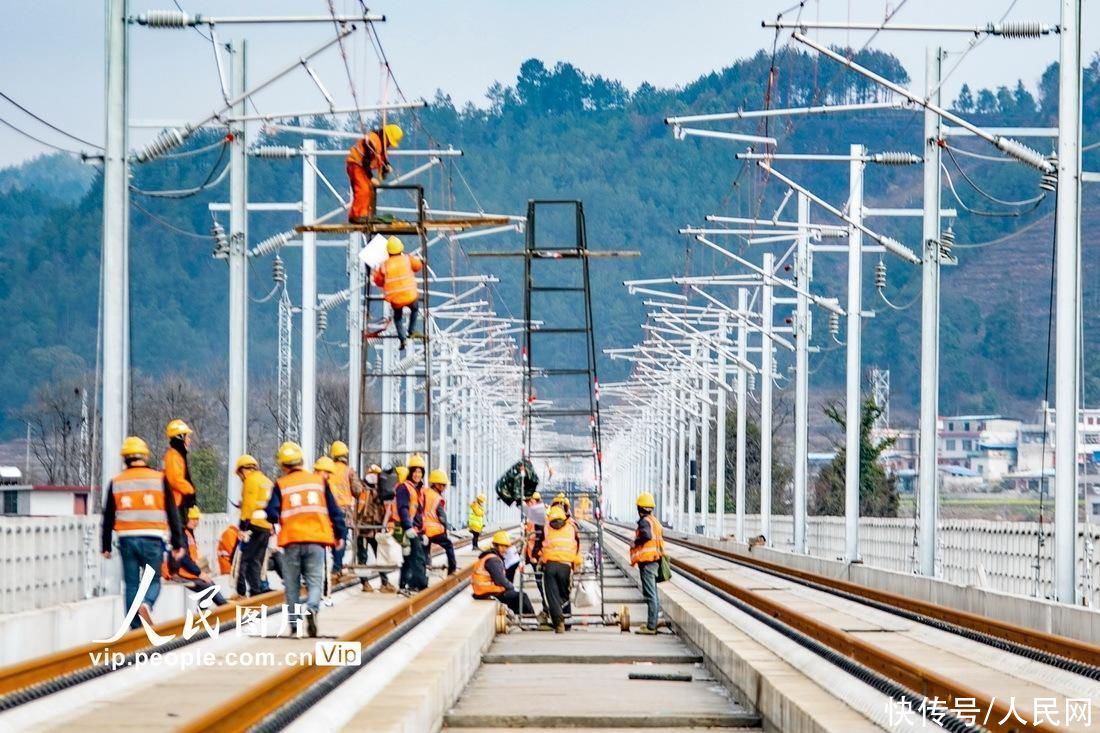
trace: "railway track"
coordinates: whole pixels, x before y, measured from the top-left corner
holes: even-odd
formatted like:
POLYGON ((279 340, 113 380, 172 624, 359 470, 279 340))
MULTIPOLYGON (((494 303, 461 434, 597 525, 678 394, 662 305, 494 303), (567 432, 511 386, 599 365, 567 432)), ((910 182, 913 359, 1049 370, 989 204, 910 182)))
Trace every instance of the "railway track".
MULTIPOLYGON (((132 630, 117 641, 108 645, 89 643, 0 669, 0 714, 73 688, 132 668, 155 652, 160 654, 179 653, 186 647, 216 640, 204 629, 184 639, 185 617, 155 625, 157 634, 175 636, 171 642, 153 647, 143 629, 132 630)), ((371 645, 426 609, 443 594, 450 592, 468 576, 473 565, 409 598, 358 593, 359 580, 349 582, 333 588, 333 598, 341 600, 370 599, 376 602, 393 602, 383 612, 345 632, 336 640, 357 641, 363 644, 363 659, 371 658, 386 647, 380 646, 370 654, 371 645)), ((285 597, 282 591, 273 591, 246 599, 238 599, 212 610, 209 623, 219 630, 215 637, 236 627, 238 606, 265 609, 265 613, 279 614, 285 597)), ((315 670, 332 671, 331 667, 316 667, 312 664, 283 671, 309 673, 311 684, 319 678, 315 670)), ((457 550, 470 547, 470 539, 455 541, 457 550)), ((196 729, 224 730, 211 721, 209 727, 196 729)), ((434 559, 442 553, 433 553, 434 559)), ((4 727, 2 714, 0 728, 4 727)))
MULTIPOLYGON (((1055 700, 1064 707, 1067 700, 1088 700, 1092 715, 1100 715, 1100 685, 1096 685, 1100 649, 1087 643, 1056 636, 801 571, 797 571, 678 538, 666 537, 673 566, 685 579, 844 669, 893 699, 906 700, 912 710, 928 710, 932 701, 938 700, 938 710, 960 709, 964 703, 981 709, 978 728, 997 731, 1073 729, 1041 722, 1033 711, 1037 700, 1055 700)), ((937 723, 949 730, 976 730, 966 717, 937 714, 937 723)), ((620 532, 608 532, 626 543, 632 538, 620 532)))

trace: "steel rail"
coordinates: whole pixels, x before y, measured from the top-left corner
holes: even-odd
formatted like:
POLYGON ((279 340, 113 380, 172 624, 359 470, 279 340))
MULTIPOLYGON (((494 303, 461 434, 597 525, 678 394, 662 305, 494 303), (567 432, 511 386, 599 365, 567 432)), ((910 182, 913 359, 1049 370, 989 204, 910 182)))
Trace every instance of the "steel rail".
MULTIPOLYGON (((276 712, 292 704, 325 678, 340 668, 314 664, 288 667, 278 673, 268 676, 244 692, 209 710, 201 717, 180 728, 180 733, 234 733, 248 730, 276 712)), ((361 642, 365 655, 372 645, 379 643, 392 632, 402 631, 402 635, 416 625, 409 622, 421 611, 451 591, 460 588, 468 582, 475 566, 471 564, 437 584, 415 594, 391 610, 341 635, 339 641, 361 642)))
MULTIPOLYGON (((962 704, 973 705, 990 713, 979 727, 996 733, 1017 733, 1022 729, 1054 732, 1063 728, 1042 723, 1020 726, 1012 714, 1014 710, 996 697, 987 696, 963 683, 945 676, 836 627, 794 610, 757 592, 714 575, 678 558, 669 557, 672 566, 683 572, 687 580, 720 597, 756 619, 761 621, 892 697, 904 696, 918 701, 922 698, 941 700, 948 710, 962 704)), ((946 716, 943 725, 950 730, 964 730, 967 724, 953 716, 946 716)), ((665 538, 689 547, 690 543, 672 538, 665 538)), ((611 533, 623 541, 630 541, 617 533, 611 533)))
MULTIPOLYGON (((181 617, 153 625, 157 634, 176 636, 169 643, 154 647, 142 627, 129 631, 119 640, 110 644, 94 643, 84 644, 0 668, 0 712, 4 711, 133 665, 135 653, 154 650, 164 653, 207 639, 210 635, 203 629, 185 640, 182 636, 187 617, 181 617), (127 660, 117 668, 93 663, 91 654, 105 654, 108 659, 116 653, 126 654, 127 660)), ((270 610, 281 611, 285 597, 284 592, 277 590, 249 597, 233 599, 225 605, 212 609, 209 617, 211 625, 216 620, 220 629, 225 630, 236 625, 236 607, 244 605, 251 607, 263 606, 270 610)), ((358 586, 360 579, 333 586, 332 591, 337 592, 358 586)), ((470 544, 470 537, 455 541, 456 550, 470 544)), ((432 557, 442 554, 440 548, 433 548, 432 557)), ((368 575, 372 579, 377 575, 368 575)))
POLYGON ((877 608, 922 623, 934 622, 942 630, 964 635, 974 640, 1100 681, 1100 646, 1079 640, 1025 627, 973 613, 806 571, 791 568, 775 563, 696 543, 686 539, 665 536, 667 540, 697 552, 733 562, 743 566, 864 603, 868 602, 877 608))

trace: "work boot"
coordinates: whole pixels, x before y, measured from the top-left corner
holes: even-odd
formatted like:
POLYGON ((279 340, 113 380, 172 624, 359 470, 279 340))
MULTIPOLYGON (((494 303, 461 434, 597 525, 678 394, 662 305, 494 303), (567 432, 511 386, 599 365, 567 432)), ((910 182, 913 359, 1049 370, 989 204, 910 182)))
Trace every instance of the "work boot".
POLYGON ((313 638, 317 637, 317 631, 316 612, 312 610, 307 610, 306 616, 307 632, 309 637, 313 638))
POLYGON ((564 621, 557 623, 554 627, 554 632, 557 634, 565 633, 566 629, 564 621))
POLYGON ((359 225, 365 225, 370 223, 370 217, 349 217, 348 221, 352 224, 359 225))
POLYGON ((406 339, 402 338, 400 339, 399 340, 399 351, 403 351, 402 352, 406 350, 406 339))
POLYGON ((374 592, 374 589, 368 580, 363 580, 361 587, 361 591, 364 593, 370 593, 374 592))
POLYGON ((138 612, 139 617, 145 621, 151 629, 155 625, 151 616, 151 608, 146 604, 142 603, 139 607, 138 612))
POLYGON ((396 587, 392 584, 388 582, 384 582, 380 588, 380 592, 385 593, 391 594, 395 594, 397 591, 396 587))
POLYGON ((658 633, 656 629, 646 626, 642 626, 637 629, 635 633, 641 635, 655 635, 658 633))
POLYGON ((342 580, 341 573, 337 572, 331 572, 330 575, 330 589, 334 589, 342 580))

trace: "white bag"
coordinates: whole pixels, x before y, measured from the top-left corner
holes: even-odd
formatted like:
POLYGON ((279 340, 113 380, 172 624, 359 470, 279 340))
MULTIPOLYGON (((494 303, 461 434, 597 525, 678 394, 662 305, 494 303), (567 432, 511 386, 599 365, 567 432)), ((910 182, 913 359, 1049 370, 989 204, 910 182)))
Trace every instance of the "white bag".
POLYGON ((599 605, 600 601, 600 593, 599 588, 595 581, 591 580, 583 580, 577 583, 573 605, 579 608, 591 608, 599 605))
POLYGON ((359 253, 358 258, 365 264, 372 269, 379 267, 389 257, 386 247, 387 238, 379 234, 374 236, 366 246, 359 253))
POLYGON ((402 549, 400 544, 393 538, 392 534, 386 533, 379 533, 376 535, 377 545, 377 551, 376 564, 380 566, 390 566, 395 567, 402 565, 402 549))

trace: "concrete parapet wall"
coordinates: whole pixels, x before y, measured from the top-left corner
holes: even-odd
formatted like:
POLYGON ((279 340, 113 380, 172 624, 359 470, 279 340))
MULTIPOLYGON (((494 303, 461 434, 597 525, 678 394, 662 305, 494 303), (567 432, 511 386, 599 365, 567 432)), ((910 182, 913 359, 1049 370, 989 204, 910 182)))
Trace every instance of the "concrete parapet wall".
POLYGON ((1029 628, 1100 644, 1100 612, 1089 608, 1069 606, 1050 601, 971 586, 860 564, 854 564, 764 547, 754 547, 750 553, 746 545, 732 541, 692 536, 691 541, 789 567, 859 584, 863 586, 978 614, 1029 628))
MULTIPOLYGON (((110 561, 103 559, 100 550, 101 516, 31 517, 0 517, 0 614, 8 614, 78 601, 119 592, 119 588, 111 588, 107 570, 113 569, 115 579, 121 577, 118 554, 110 561)), ((201 554, 216 568, 216 543, 228 520, 226 514, 206 514, 201 521, 196 534, 201 554)))

